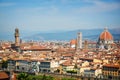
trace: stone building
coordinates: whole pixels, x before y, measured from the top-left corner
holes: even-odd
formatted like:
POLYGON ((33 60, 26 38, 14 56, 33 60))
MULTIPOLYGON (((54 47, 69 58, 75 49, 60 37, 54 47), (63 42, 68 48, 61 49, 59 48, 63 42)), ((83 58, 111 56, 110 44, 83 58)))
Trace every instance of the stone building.
POLYGON ((14 35, 15 39, 15 43, 10 45, 12 46, 11 47, 12 49, 18 51, 16 52, 20 52, 20 41, 19 37, 20 33, 19 35, 19 29, 17 28, 16 27, 14 35))
POLYGON ((104 67, 103 68, 102 71, 103 69, 102 73, 104 78, 106 79, 119 80, 120 78, 120 66, 116 64, 106 64, 102 66, 104 67))
POLYGON ((19 46, 20 45, 19 34, 19 29, 17 27, 15 30, 15 35, 14 33, 15 39, 15 46, 19 46))
POLYGON ((80 31, 77 36, 77 44, 76 48, 78 49, 82 49, 82 33, 80 31))
POLYGON ((111 33, 109 32, 107 28, 103 29, 105 30, 100 34, 98 41, 98 43, 97 47, 101 49, 108 49, 112 48, 113 41, 113 37, 111 33))

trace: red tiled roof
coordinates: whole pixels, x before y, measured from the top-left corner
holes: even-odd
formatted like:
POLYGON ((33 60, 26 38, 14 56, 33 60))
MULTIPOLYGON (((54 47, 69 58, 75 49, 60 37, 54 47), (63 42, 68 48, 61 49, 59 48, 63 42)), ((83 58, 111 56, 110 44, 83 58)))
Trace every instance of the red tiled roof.
POLYGON ((111 64, 106 64, 102 66, 105 67, 112 67, 119 68, 120 66, 119 65, 111 64))
POLYGON ((62 56, 66 57, 64 56, 69 57, 67 56, 71 57, 75 54, 69 53, 65 54, 62 56))
POLYGON ((75 45, 76 44, 76 40, 71 40, 70 43, 70 45, 75 45))
POLYGON ((101 34, 100 36, 100 40, 113 40, 113 37, 109 31, 105 29, 101 34))
POLYGON ((9 76, 4 72, 0 72, 0 80, 9 78, 9 76))
POLYGON ((26 46, 23 47, 22 45, 21 49, 24 50, 52 50, 50 49, 49 49, 43 46, 34 46, 24 47, 26 46))
POLYGON ((63 66, 68 66, 72 65, 72 61, 70 60, 68 60, 62 63, 63 66))

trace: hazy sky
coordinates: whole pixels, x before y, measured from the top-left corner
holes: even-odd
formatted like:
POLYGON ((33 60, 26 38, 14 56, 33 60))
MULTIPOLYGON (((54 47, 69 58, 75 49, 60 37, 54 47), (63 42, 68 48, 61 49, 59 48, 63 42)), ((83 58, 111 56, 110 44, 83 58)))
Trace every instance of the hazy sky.
POLYGON ((12 32, 17 26, 20 30, 25 31, 42 31, 40 32, 49 31, 60 31, 64 30, 64 31, 80 29, 102 28, 103 28, 107 26, 109 28, 115 28, 120 27, 120 0, 0 0, 0 33, 3 32, 12 32))

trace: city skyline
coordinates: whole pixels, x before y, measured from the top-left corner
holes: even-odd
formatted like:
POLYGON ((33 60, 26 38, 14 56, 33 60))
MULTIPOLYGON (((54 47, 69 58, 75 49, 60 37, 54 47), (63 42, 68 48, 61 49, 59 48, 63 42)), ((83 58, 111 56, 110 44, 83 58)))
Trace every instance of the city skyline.
POLYGON ((29 80, 119 80, 120 78, 120 0, 0 0, 0 80, 24 80, 22 79, 29 80))

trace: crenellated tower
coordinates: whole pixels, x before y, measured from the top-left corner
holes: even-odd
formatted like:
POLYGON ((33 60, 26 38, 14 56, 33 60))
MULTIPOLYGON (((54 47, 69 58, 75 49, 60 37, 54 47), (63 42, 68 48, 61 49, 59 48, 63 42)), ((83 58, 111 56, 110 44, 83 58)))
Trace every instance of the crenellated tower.
POLYGON ((15 35, 14 33, 15 39, 15 46, 19 46, 20 45, 19 34, 19 29, 17 27, 15 30, 15 35))

